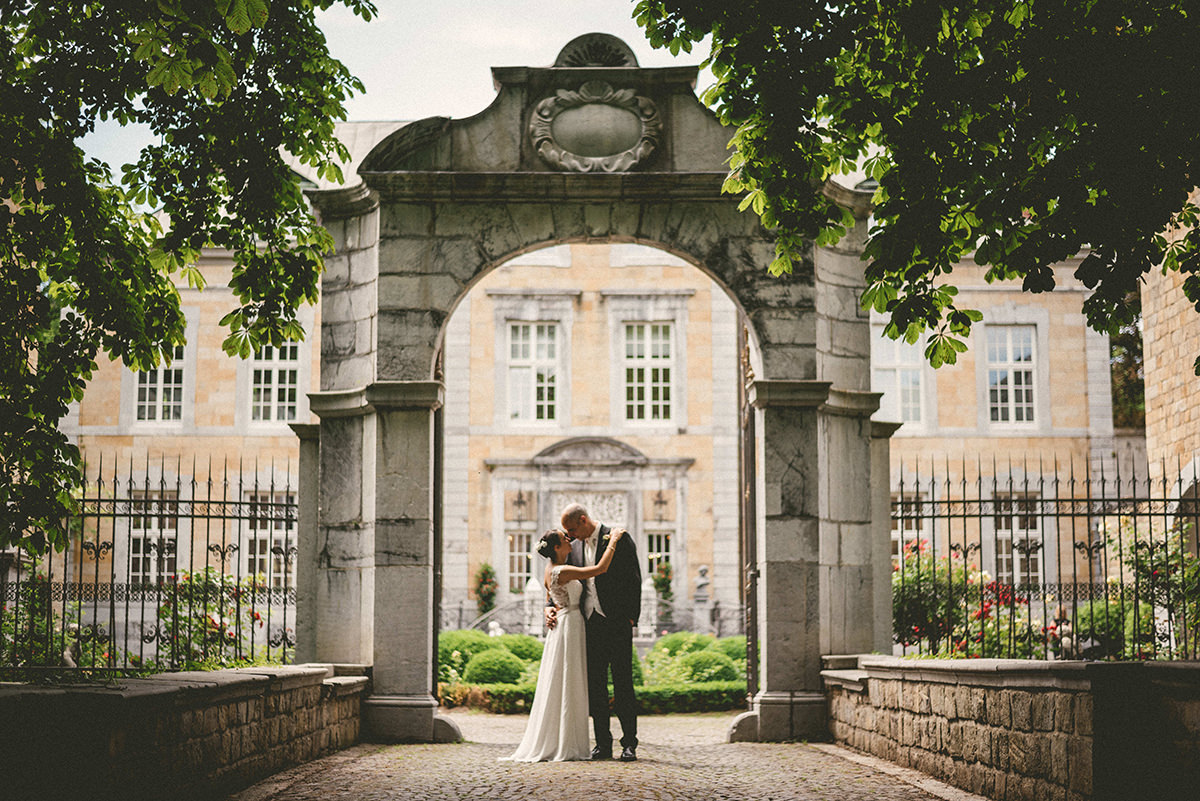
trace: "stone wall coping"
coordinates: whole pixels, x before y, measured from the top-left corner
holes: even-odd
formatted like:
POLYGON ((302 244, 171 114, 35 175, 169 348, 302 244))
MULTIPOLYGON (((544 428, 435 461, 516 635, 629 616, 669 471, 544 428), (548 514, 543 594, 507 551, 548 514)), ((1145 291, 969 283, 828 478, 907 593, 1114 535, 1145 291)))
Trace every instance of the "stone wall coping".
POLYGON ((821 660, 823 669, 830 670, 846 670, 857 669, 859 665, 860 654, 831 654, 829 655, 822 655, 821 660))
POLYGON ((865 692, 869 675, 868 671, 862 670, 834 669, 830 670, 822 670, 820 674, 826 687, 837 686, 852 692, 865 692))
POLYGON ((190 705, 198 701, 207 703, 233 701, 262 695, 267 691, 282 691, 308 686, 326 685, 328 694, 342 696, 364 691, 369 683, 365 665, 351 664, 249 667, 210 671, 184 671, 124 679, 112 684, 87 684, 44 686, 8 682, 0 684, 0 701, 15 701, 27 696, 46 697, 59 696, 76 700, 104 704, 113 703, 120 704, 161 701, 174 695, 176 703, 190 705))
POLYGON ((324 695, 336 697, 341 697, 366 691, 370 682, 369 678, 365 676, 333 676, 325 679, 322 683, 324 695))
POLYGON ((320 684, 327 678, 327 672, 324 666, 301 665, 297 666, 273 666, 235 668, 227 672, 248 676, 264 676, 271 682, 270 689, 274 691, 288 690, 306 686, 312 686, 320 684))
POLYGON ((1079 661, 1046 661, 1003 659, 976 659, 962 660, 940 659, 922 659, 918 660, 886 656, 864 656, 859 659, 859 668, 865 670, 871 679, 905 680, 948 684, 1013 687, 1054 687, 1064 689, 1087 689, 1093 678, 1087 674, 1087 668, 1094 663, 1079 661))

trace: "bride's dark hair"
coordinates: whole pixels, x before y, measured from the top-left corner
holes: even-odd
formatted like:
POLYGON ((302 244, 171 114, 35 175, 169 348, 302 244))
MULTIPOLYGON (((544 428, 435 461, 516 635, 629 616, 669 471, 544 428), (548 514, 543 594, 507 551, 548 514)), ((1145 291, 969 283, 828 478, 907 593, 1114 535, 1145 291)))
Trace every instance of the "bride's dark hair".
POLYGON ((563 537, 562 533, 554 529, 545 532, 538 543, 537 549, 537 553, 545 558, 552 559, 555 551, 563 537))

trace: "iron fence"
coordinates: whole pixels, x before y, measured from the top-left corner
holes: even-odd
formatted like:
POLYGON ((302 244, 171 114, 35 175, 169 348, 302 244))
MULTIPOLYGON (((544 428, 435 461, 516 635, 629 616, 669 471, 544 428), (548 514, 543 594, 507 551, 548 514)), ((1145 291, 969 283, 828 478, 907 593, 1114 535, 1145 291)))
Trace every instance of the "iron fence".
POLYGON ((18 549, 0 552, 0 678, 23 678, 59 671, 128 673, 290 661, 295 643, 295 572, 297 505, 288 469, 185 465, 145 461, 118 465, 110 460, 84 466, 89 479, 68 525, 69 541, 62 550, 40 554, 18 549))
POLYGON ((1126 659, 1195 659, 1200 657, 1200 560, 1197 556, 1197 522, 1200 512, 1192 466, 1160 462, 1153 471, 1122 470, 1112 464, 1028 459, 1004 464, 961 461, 905 465, 894 479, 891 508, 893 633, 897 653, 966 657, 1126 659))

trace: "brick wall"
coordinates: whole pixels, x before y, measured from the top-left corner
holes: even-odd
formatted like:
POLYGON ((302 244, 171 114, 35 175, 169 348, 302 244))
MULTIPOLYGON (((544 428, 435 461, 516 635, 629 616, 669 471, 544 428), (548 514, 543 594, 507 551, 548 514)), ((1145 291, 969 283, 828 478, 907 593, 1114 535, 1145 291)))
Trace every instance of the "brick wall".
MULTIPOLYGON (((1181 466, 1186 466, 1200 450, 1200 405, 1195 402, 1200 380, 1193 372, 1193 362, 1200 354, 1200 316, 1182 292, 1184 276, 1177 272, 1164 273, 1153 268, 1144 277, 1141 292, 1142 299, 1147 449, 1150 455, 1149 465, 1152 480, 1175 481, 1181 466)), ((1199 190, 1190 197, 1194 203, 1200 199, 1199 190)), ((1168 237, 1180 236, 1181 232, 1168 232, 1168 237)))
POLYGON ((1200 666, 1194 663, 1114 664, 1004 660, 909 660, 887 657, 850 657, 850 664, 835 657, 823 675, 826 684, 830 732, 837 742, 924 772, 958 787, 1000 801, 1071 801, 1185 798, 1200 780, 1200 666))
POLYGON ((170 799, 174 801, 223 797, 271 774, 359 742, 360 702, 369 682, 361 666, 306 665, 167 674, 120 681, 112 685, 53 686, 0 685, 0 718, 21 733, 5 745, 5 775, 0 783, 5 798, 170 799))

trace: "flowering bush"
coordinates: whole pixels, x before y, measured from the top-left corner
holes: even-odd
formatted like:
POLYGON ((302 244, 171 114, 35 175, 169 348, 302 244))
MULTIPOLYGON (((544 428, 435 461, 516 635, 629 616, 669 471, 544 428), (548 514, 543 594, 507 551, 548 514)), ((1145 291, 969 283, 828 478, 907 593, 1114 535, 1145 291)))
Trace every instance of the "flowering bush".
POLYGON ((70 668, 103 669, 117 666, 122 654, 113 643, 111 633, 100 627, 80 624, 83 610, 83 602, 54 600, 52 584, 44 573, 34 573, 22 580, 14 601, 0 602, 0 665, 9 679, 46 678, 50 675, 40 668, 70 668), (35 673, 29 668, 39 668, 35 673))
POLYGON ((935 558, 930 551, 927 540, 913 540, 905 544, 901 563, 894 568, 892 578, 893 610, 893 633, 895 641, 905 646, 922 644, 934 652, 938 651, 953 632, 965 630, 969 600, 980 595, 979 583, 983 574, 969 565, 956 553, 935 558))
POLYGON ((1161 656, 1172 655, 1194 659, 1200 656, 1200 559, 1186 541, 1191 527, 1185 526, 1159 538, 1154 536, 1126 541, 1123 551, 1125 568, 1133 577, 1133 586, 1125 586, 1123 593, 1123 649, 1127 658, 1150 658, 1156 654, 1161 656), (1134 598, 1166 613, 1158 617, 1141 609, 1135 616, 1132 606, 1134 598))
POLYGON ((1028 598, 1014 591, 1012 585, 988 580, 977 597, 968 602, 966 620, 962 629, 954 632, 939 655, 955 657, 1017 658, 1045 659, 1056 635, 1056 623, 1044 624, 1031 618, 1028 598))
POLYGON ((672 579, 673 581, 673 570, 669 561, 659 561, 652 578, 653 585, 658 596, 664 601, 669 602, 673 600, 672 579))
POLYGON ((180 572, 175 582, 161 586, 162 599, 158 608, 157 650, 159 666, 175 669, 215 669, 265 660, 269 656, 270 640, 261 606, 270 600, 270 591, 261 573, 239 579, 208 566, 200 570, 180 572))
POLYGON ((494 608, 496 595, 498 590, 498 583, 494 569, 489 563, 484 562, 475 574, 475 591, 479 613, 485 614, 494 608))

